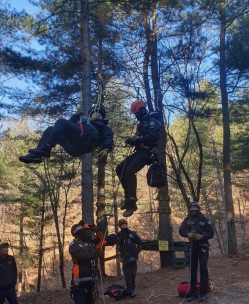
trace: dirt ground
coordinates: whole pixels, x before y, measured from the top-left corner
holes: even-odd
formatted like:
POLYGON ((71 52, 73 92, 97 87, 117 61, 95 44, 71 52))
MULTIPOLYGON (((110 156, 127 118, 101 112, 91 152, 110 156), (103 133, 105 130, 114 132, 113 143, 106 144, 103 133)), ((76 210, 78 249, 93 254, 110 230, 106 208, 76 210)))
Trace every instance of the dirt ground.
MULTIPOLYGON (((221 256, 209 259, 209 275, 214 283, 214 290, 208 294, 208 298, 205 303, 216 304, 249 304, 249 255, 243 255, 230 258, 226 256, 221 256)), ((184 281, 189 281, 189 268, 174 270, 171 268, 165 268, 150 273, 138 274, 136 280, 136 291, 137 295, 134 299, 127 298, 119 301, 120 304, 147 304, 145 303, 155 304, 168 303, 175 304, 188 303, 177 295, 177 288, 178 284, 184 281)), ((55 304, 74 304, 70 298, 68 290, 57 290, 53 292, 27 294, 20 297, 19 304, 46 304, 50 303, 55 304)), ((104 289, 114 283, 124 285, 123 277, 104 277, 104 289)), ((116 303, 118 302, 106 296, 104 300, 100 297, 95 304, 108 303, 116 303)), ((196 300, 191 303, 200 303, 196 300)), ((101 294, 101 288, 99 285, 99 290, 101 294)))

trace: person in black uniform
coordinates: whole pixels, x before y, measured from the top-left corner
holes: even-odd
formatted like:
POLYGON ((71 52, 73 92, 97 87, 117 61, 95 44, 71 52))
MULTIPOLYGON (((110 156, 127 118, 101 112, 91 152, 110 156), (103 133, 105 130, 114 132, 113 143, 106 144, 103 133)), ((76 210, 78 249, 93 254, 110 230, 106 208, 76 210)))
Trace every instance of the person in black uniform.
POLYGON ((130 145, 135 147, 136 151, 128 157, 122 162, 117 166, 116 171, 125 193, 125 203, 121 206, 121 210, 127 209, 122 216, 128 217, 132 215, 137 209, 136 203, 138 199, 136 195, 137 183, 136 173, 141 170, 144 166, 152 163, 151 155, 152 149, 157 147, 161 125, 158 119, 160 114, 157 112, 148 113, 146 108, 146 104, 141 100, 137 100, 131 104, 131 111, 136 117, 139 122, 135 136, 131 138, 126 139, 126 144, 130 145))
POLYGON ((44 132, 36 149, 29 149, 29 154, 24 156, 19 157, 19 161, 26 163, 42 163, 42 157, 50 158, 51 149, 59 143, 69 155, 76 157, 94 151, 95 148, 99 147, 102 149, 99 154, 99 158, 103 160, 107 160, 108 153, 112 150, 113 140, 113 133, 111 129, 107 124, 105 109, 104 107, 95 105, 89 112, 90 120, 82 115, 82 110, 80 107, 77 111, 69 120, 63 119, 57 120, 54 126, 48 127, 44 132))
POLYGON ((137 271, 137 261, 139 253, 142 249, 142 243, 140 238, 136 232, 128 229, 128 224, 125 219, 121 219, 118 223, 119 228, 120 227, 121 231, 117 233, 108 235, 106 238, 107 243, 110 242, 117 242, 119 245, 120 256, 120 260, 122 263, 122 269, 125 277, 126 285, 126 295, 132 298, 136 296, 135 290, 135 279, 137 271))
POLYGON ((202 302, 206 300, 206 291, 208 280, 208 269, 207 265, 209 253, 209 244, 208 240, 212 238, 214 234, 213 228, 210 222, 200 211, 200 205, 196 202, 191 202, 189 206, 189 216, 185 218, 181 225, 179 229, 179 234, 183 237, 187 237, 190 239, 191 253, 191 269, 190 267, 191 275, 191 280, 190 284, 191 288, 191 296, 187 300, 189 303, 195 299, 199 298, 199 301, 202 302), (200 298, 196 291, 198 262, 199 261, 200 267, 200 298))
POLYGON ((17 269, 15 260, 13 256, 8 255, 8 250, 9 244, 7 243, 1 243, 0 246, 0 304, 4 303, 5 298, 7 299, 9 304, 18 304, 16 295, 15 286, 17 282, 17 269))
POLYGON ((73 265, 72 278, 71 291, 75 304, 94 304, 93 294, 93 290, 95 282, 95 276, 94 272, 96 267, 95 266, 96 261, 94 260, 98 257, 103 257, 103 250, 95 250, 96 243, 92 237, 92 231, 97 232, 95 224, 84 229, 84 222, 80 221, 79 223, 72 226, 71 230, 71 234, 74 236, 74 240, 70 243, 69 248, 69 252, 73 260, 74 266, 73 265))

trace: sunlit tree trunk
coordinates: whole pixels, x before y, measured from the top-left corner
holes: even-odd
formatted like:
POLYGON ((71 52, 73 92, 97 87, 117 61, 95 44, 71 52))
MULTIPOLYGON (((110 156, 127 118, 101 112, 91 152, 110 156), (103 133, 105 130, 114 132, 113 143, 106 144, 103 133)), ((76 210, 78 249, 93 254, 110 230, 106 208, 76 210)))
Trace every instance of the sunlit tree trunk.
POLYGON ((237 253, 237 246, 235 224, 235 220, 233 200, 232 193, 231 170, 230 163, 230 130, 229 111, 228 98, 226 76, 226 60, 225 56, 226 48, 225 44, 226 26, 226 15, 225 13, 226 3, 220 1, 220 17, 221 21, 220 30, 220 84, 222 104, 223 126, 223 164, 224 182, 224 186, 226 209, 227 224, 228 242, 228 255, 232 255, 237 253))
MULTIPOLYGON (((89 7, 88 0, 81 0, 81 52, 82 74, 82 106, 84 114, 86 117, 88 112, 91 108, 91 48, 90 41, 89 18, 89 7)), ((92 223, 94 222, 93 209, 93 190, 92 167, 92 155, 93 154, 89 153, 82 156, 82 217, 85 222, 92 223)))

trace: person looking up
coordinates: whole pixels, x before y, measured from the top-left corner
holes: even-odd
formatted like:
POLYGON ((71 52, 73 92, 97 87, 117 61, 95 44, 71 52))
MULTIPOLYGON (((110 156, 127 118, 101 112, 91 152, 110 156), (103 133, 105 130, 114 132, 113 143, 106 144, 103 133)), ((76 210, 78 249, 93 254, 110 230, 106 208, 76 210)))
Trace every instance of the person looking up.
POLYGON ((120 256, 120 260, 122 264, 122 269, 125 277, 126 285, 126 294, 132 298, 136 296, 135 290, 135 281, 137 270, 137 262, 138 256, 142 248, 142 242, 140 238, 136 232, 128 229, 128 222, 124 219, 119 219, 118 225, 121 231, 117 233, 108 235, 106 238, 107 243, 110 242, 117 242, 119 245, 120 256))

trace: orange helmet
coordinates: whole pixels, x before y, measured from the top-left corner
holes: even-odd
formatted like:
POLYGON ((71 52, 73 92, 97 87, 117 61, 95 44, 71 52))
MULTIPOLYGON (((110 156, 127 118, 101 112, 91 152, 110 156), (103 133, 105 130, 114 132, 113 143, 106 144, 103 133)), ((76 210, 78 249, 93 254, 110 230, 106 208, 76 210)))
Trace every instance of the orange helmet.
POLYGON ((131 113, 135 114, 135 113, 139 112, 140 108, 146 107, 146 105, 144 101, 140 100, 137 100, 133 102, 131 106, 131 113))
POLYGON ((124 224, 128 225, 126 224, 128 224, 127 220, 123 219, 120 219, 118 223, 118 225, 119 227, 124 224))

